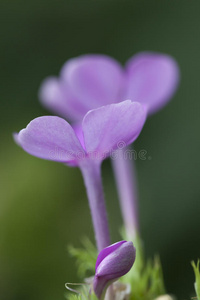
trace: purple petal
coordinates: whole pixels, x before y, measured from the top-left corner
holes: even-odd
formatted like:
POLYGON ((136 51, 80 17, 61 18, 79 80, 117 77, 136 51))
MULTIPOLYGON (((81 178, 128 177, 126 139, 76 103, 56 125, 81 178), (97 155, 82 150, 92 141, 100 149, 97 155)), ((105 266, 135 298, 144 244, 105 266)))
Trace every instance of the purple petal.
POLYGON ((138 136, 144 124, 146 117, 146 112, 141 104, 127 100, 117 104, 113 104, 105 106, 87 113, 83 120, 82 126, 86 149, 88 153, 96 153, 100 158, 104 158, 112 153, 110 152, 120 147, 120 144, 128 145, 134 141, 138 136))
POLYGON ((55 77, 50 77, 46 79, 45 79, 42 84, 39 91, 39 98, 44 106, 51 110, 53 112, 67 119, 73 120, 74 121, 82 119, 84 114, 88 111, 85 110, 84 104, 83 106, 78 99, 76 99, 70 91, 69 86, 68 88, 67 83, 62 80, 55 77))
POLYGON ((80 152, 85 153, 79 141, 72 128, 65 120, 58 117, 48 116, 43 116, 35 119, 29 123, 27 127, 19 132, 18 136, 15 135, 15 139, 20 146, 27 152, 30 154, 40 158, 61 162, 74 162, 77 158, 80 152))
POLYGON ((124 79, 124 72, 120 65, 113 59, 107 56, 103 55, 93 55, 86 55, 75 58, 68 61, 64 66, 61 72, 61 76, 69 86, 73 95, 83 103, 86 109, 85 113, 86 112, 92 109, 105 105, 119 101, 121 101, 122 90, 124 79))
POLYGON ((124 243, 127 241, 119 241, 121 242, 117 242, 103 249, 99 254, 97 258, 95 269, 95 271, 96 271, 99 265, 104 258, 112 252, 116 250, 118 248, 124 243))
POLYGON ((131 268, 134 262, 135 258, 135 249, 132 242, 125 242, 120 245, 117 249, 104 258, 104 260, 99 265, 95 274, 95 275, 100 276, 106 276, 113 275, 113 278, 118 278, 126 274, 131 268))
POLYGON ((179 70, 176 62, 171 56, 154 53, 146 53, 141 53, 135 56, 129 60, 126 68, 127 72, 127 90, 125 95, 125 99, 130 99, 133 101, 137 101, 147 106, 148 112, 150 114, 155 112, 164 106, 170 99, 173 95, 177 87, 179 80, 179 70))
POLYGON ((16 132, 14 132, 13 135, 12 135, 15 142, 19 147, 20 145, 18 136, 20 135, 16 132))
POLYGON ((83 148, 84 149, 85 149, 84 138, 81 124, 77 123, 78 124, 74 124, 72 127, 75 133, 81 144, 83 148))

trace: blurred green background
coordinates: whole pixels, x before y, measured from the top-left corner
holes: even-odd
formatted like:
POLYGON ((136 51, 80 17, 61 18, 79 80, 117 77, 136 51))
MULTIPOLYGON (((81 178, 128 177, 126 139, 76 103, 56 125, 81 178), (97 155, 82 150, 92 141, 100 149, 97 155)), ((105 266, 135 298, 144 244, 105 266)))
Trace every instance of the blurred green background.
MULTIPOLYGON (((56 75, 65 61, 70 58, 85 53, 105 53, 124 63, 130 56, 140 51, 149 50, 167 53, 177 58, 181 71, 181 85, 175 97, 165 109, 148 120, 143 131, 135 145, 136 150, 146 149, 152 160, 136 161, 139 182, 141 230, 145 244, 147 257, 160 252, 168 292, 177 294, 180 299, 188 299, 192 295, 194 278, 190 260, 200 258, 200 184, 199 180, 200 166, 200 116, 200 0, 194 0, 25 0, 0 0, 1 25, 0 30, 1 42, 0 55, 1 91, 1 105, 0 132, 1 136, 0 159, 0 300, 53 300, 64 299, 64 283, 81 281, 77 278, 75 262, 67 253, 66 248, 69 243, 80 246, 82 237, 86 235, 93 239, 93 233, 85 191, 81 175, 78 169, 66 167, 60 164, 41 160, 30 156, 17 147, 12 139, 12 132, 17 131, 26 126, 31 119, 49 113, 39 103, 37 94, 40 83, 47 75, 56 75)), ((103 177, 113 243, 120 238, 118 230, 122 224, 110 162, 106 161, 103 165, 103 177)))

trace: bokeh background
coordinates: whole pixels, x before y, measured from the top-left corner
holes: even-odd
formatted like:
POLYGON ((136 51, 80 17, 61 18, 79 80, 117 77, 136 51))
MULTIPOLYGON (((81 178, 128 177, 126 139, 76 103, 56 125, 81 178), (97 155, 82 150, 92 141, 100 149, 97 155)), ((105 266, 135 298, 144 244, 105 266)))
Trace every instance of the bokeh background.
MULTIPOLYGON (((136 150, 145 149, 152 160, 136 161, 139 183, 141 232, 145 242, 146 254, 149 258, 156 253, 160 253, 168 292, 176 294, 179 299, 189 299, 193 294, 194 275, 190 264, 190 260, 200 258, 200 184, 199 180, 200 166, 200 116, 200 0, 194 0, 42 0, 0 0, 1 11, 0 42, 1 105, 0 132, 1 137, 0 158, 0 300, 63 300, 65 291, 64 283, 81 281, 77 278, 75 262, 69 255, 66 249, 68 244, 81 245, 81 238, 86 235, 93 240, 93 234, 84 186, 79 169, 66 167, 60 164, 41 160, 30 156, 14 144, 12 137, 12 132, 21 130, 33 118, 50 113, 39 104, 37 93, 41 82, 47 75, 57 75, 62 65, 67 59, 86 53, 102 53, 110 55, 124 64, 127 59, 135 53, 146 50, 163 52, 172 55, 179 63, 181 71, 181 83, 178 91, 167 107, 149 119, 135 146, 136 150)), ((122 223, 114 181, 109 160, 103 163, 103 177, 113 243, 120 238, 118 229, 122 223)))

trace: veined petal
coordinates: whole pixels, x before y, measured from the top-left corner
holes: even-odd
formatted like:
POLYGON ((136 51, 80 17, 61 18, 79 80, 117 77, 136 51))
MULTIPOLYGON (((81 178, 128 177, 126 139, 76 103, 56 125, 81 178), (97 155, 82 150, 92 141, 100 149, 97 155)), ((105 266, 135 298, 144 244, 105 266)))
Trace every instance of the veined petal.
POLYGON ((21 130, 17 136, 15 135, 15 139, 20 146, 27 152, 30 154, 40 158, 61 162, 75 162, 80 153, 85 153, 78 139, 71 126, 63 119, 58 117, 50 116, 45 116, 37 118, 30 122, 26 128, 21 130))
POLYGON ((66 81, 70 88, 73 95, 83 103, 86 109, 86 112, 99 107, 105 105, 119 101, 121 101, 121 97, 122 89, 124 81, 124 72, 120 64, 113 59, 105 55, 97 55, 94 54, 90 55, 84 55, 70 60, 66 63, 61 71, 61 77, 66 81))
POLYGON ((85 109, 84 105, 81 104, 79 100, 75 98, 75 96, 71 93, 69 88, 67 85, 67 83, 60 79, 55 77, 49 77, 43 81, 39 90, 39 98, 44 106, 54 112, 67 119, 74 121, 82 119, 84 114, 87 112, 85 109))
POLYGON ((95 110, 93 110, 87 113, 83 120, 82 125, 86 151, 89 153, 97 153, 100 157, 104 157, 109 155, 111 151, 115 150, 120 147, 122 142, 125 146, 133 142, 138 136, 143 126, 146 119, 146 112, 142 105, 138 103, 128 100, 115 104, 107 105, 95 110))
POLYGON ((137 101, 147 106, 148 113, 154 113, 165 105, 170 99, 173 95, 177 87, 179 80, 179 71, 178 66, 175 60, 171 56, 155 53, 151 53, 145 52, 135 56, 129 60, 126 67, 127 75, 127 87, 125 95, 125 99, 130 99, 133 101, 137 101))

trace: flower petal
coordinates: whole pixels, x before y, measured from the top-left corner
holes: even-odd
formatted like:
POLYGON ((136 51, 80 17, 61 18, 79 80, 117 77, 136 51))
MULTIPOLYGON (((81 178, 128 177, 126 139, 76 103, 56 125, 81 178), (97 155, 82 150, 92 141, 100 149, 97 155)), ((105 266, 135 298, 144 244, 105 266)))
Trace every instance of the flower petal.
POLYGON ((149 113, 154 113, 165 105, 170 99, 173 95, 177 87, 179 80, 179 70, 176 62, 173 58, 169 56, 156 53, 147 53, 138 54, 128 61, 126 71, 127 69, 127 90, 125 96, 126 99, 130 99, 133 101, 137 101, 141 103, 146 105, 149 113))
POLYGON ((126 241, 119 241, 121 242, 117 242, 103 249, 99 254, 97 258, 96 264, 95 267, 95 271, 96 271, 99 265, 104 258, 108 255, 116 250, 124 243, 126 243, 126 241))
POLYGON ((84 138, 82 128, 82 124, 78 123, 75 124, 74 123, 72 127, 75 133, 81 144, 83 148, 84 149, 85 149, 84 138))
POLYGON ((80 101, 74 97, 69 88, 67 85, 67 83, 62 80, 55 77, 50 77, 46 79, 45 79, 42 84, 39 90, 39 98, 44 106, 63 117, 70 120, 75 121, 82 119, 84 114, 86 113, 84 106, 80 103, 79 104, 80 101))
POLYGON ((91 55, 84 55, 70 60, 66 63, 61 71, 61 77, 66 81, 70 88, 73 95, 83 103, 86 109, 85 113, 90 110, 105 105, 119 101, 121 101, 121 94, 123 85, 124 77, 124 72, 120 64, 113 59, 107 56, 103 55, 97 55, 93 54, 91 55))
POLYGON ((98 155, 102 159, 111 154, 111 151, 115 150, 120 147, 121 143, 125 146, 133 142, 138 136, 144 124, 146 117, 146 112, 142 105, 138 103, 128 100, 117 104, 113 104, 105 106, 87 113, 83 120, 82 126, 85 144, 86 151, 93 154, 94 153, 98 155))
POLYGON ((50 116, 45 116, 37 118, 30 122, 26 128, 21 130, 17 137, 15 134, 15 139, 20 146, 27 152, 30 154, 40 158, 61 162, 74 162, 77 158, 80 153, 85 153, 80 143, 71 126, 63 119, 58 117, 50 116))
POLYGON ((122 243, 116 250, 111 252, 110 254, 105 257, 99 265, 95 273, 96 276, 102 276, 106 277, 107 276, 112 275, 113 278, 117 278, 122 276, 128 272, 132 266, 135 260, 136 251, 134 247, 132 242, 128 242, 122 243))

